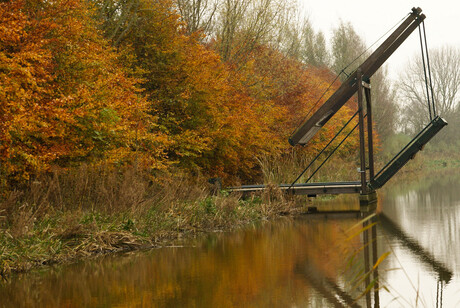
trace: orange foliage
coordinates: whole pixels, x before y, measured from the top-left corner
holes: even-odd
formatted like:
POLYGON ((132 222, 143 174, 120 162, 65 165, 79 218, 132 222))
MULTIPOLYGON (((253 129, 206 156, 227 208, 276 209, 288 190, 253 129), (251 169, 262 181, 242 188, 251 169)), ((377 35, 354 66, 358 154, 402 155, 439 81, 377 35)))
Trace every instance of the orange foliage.
MULTIPOLYGON (((328 88, 334 77, 328 69, 309 67, 265 46, 256 47, 237 68, 222 61, 211 45, 203 46, 200 34, 186 35, 170 0, 141 0, 138 9, 131 18, 134 25, 126 30, 117 42, 119 53, 113 50, 97 29, 97 24, 90 16, 96 16, 83 0, 33 1, 18 0, 0 3, 0 161, 3 178, 20 182, 55 166, 66 168, 79 163, 126 163, 134 160, 145 163, 146 168, 158 169, 173 163, 182 167, 231 180, 252 180, 259 175, 258 158, 264 155, 276 155, 289 151, 288 136, 305 115, 319 107, 339 85, 328 88)), ((357 105, 353 104, 342 108, 321 132, 303 151, 315 154, 350 117, 357 105)), ((341 153, 348 154, 356 150, 358 140, 354 136, 345 146, 341 153)))
MULTIPOLYGON (((81 0, 52 2, 32 1, 9 1, 0 4, 0 107, 0 147, 2 170, 11 180, 22 181, 39 172, 46 171, 53 165, 64 167, 80 162, 95 162, 107 159, 116 162, 124 161, 134 149, 138 150, 142 145, 163 142, 159 134, 143 134, 153 123, 145 113, 145 101, 139 98, 135 86, 136 80, 128 77, 118 62, 116 54, 102 38, 90 16, 91 12, 81 0)), ((154 152, 148 154, 150 162, 160 162, 161 147, 152 148, 154 152)))
MULTIPOLYGON (((289 148, 287 141, 290 133, 300 124, 304 121, 306 116, 310 116, 337 90, 340 85, 339 81, 335 81, 335 76, 328 68, 307 66, 296 60, 288 58, 282 54, 267 47, 260 47, 254 56, 253 54, 256 78, 261 84, 258 96, 263 95, 262 99, 271 102, 280 109, 282 113, 272 127, 278 136, 282 138, 281 144, 285 150, 289 148)), ((352 100, 340 110, 307 146, 303 150, 304 152, 314 154, 320 151, 357 110, 356 102, 352 100)), ((359 143, 356 135, 352 135, 342 148, 340 153, 349 154, 357 149, 359 143)), ((357 123, 356 119, 351 123, 350 127, 357 123)))
POLYGON ((178 16, 171 9, 171 2, 167 0, 159 1, 146 0, 141 2, 142 7, 149 8, 139 10, 136 23, 121 45, 128 46, 127 50, 135 55, 133 66, 134 71, 141 71, 142 84, 145 94, 151 102, 150 113, 158 117, 158 124, 169 138, 170 143, 167 150, 169 159, 184 167, 194 170, 199 169, 212 176, 219 176, 229 178, 248 178, 257 173, 257 156, 274 150, 273 143, 274 133, 266 124, 276 117, 275 108, 267 109, 268 105, 251 96, 250 91, 244 84, 244 79, 248 77, 246 73, 240 73, 230 70, 217 54, 200 43, 199 34, 188 36, 184 34, 178 16))

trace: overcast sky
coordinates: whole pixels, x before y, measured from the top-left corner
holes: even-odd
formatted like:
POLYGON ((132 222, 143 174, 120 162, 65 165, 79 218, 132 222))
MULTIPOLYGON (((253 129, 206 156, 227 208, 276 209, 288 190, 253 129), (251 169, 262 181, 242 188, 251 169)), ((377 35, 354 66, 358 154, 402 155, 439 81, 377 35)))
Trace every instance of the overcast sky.
MULTIPOLYGON (((351 22, 358 34, 365 39, 368 46, 373 43, 409 13, 413 7, 420 7, 426 16, 425 25, 427 34, 428 48, 435 48, 445 45, 460 46, 460 0, 422 0, 418 1, 406 0, 347 0, 299 0, 302 4, 302 9, 309 18, 315 29, 323 31, 327 38, 331 37, 332 29, 338 25, 340 19, 351 22)), ((416 30, 390 58, 386 63, 392 80, 396 79, 400 71, 411 57, 420 55, 420 47, 418 31, 416 30)), ((379 46, 377 44, 373 49, 379 46)))

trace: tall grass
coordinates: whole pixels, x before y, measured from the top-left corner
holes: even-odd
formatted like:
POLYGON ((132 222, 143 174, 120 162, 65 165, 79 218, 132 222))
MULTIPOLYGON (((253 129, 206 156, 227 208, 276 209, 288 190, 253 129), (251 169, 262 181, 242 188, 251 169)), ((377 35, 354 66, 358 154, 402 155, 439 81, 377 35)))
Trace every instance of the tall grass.
MULTIPOLYGON (((93 167, 85 166, 65 172, 56 171, 33 180, 25 189, 4 193, 0 200, 0 275, 4 275, 13 270, 26 270, 34 266, 89 256, 94 254, 162 245, 178 238, 203 232, 231 229, 245 224, 299 211, 306 206, 305 198, 294 199, 283 194, 276 186, 280 183, 291 183, 313 158, 304 155, 293 153, 278 157, 266 157, 259 159, 264 183, 268 184, 268 190, 244 200, 235 194, 228 195, 225 191, 219 191, 202 176, 192 176, 180 170, 171 170, 166 174, 151 174, 134 166, 116 169, 107 166, 93 167)), ((347 157, 333 157, 310 182, 359 180, 356 156, 347 157)), ((297 182, 304 182, 311 174, 310 170, 297 182)))
POLYGON ((0 275, 5 276, 11 271, 27 270, 38 265, 60 262, 102 253, 162 245, 178 238, 204 232, 231 229, 252 222, 267 219, 297 210, 292 199, 287 199, 275 186, 259 195, 243 200, 237 195, 228 195, 224 191, 213 195, 214 188, 204 177, 188 175, 180 171, 154 176, 134 167, 119 169, 110 169, 104 166, 96 168, 82 166, 81 168, 67 172, 54 172, 36 179, 25 190, 8 192, 0 202, 0 275))
MULTIPOLYGON (((259 160, 261 167, 264 183, 284 183, 291 184, 304 170, 310 163, 314 157, 300 152, 294 152, 276 157, 263 157, 259 160)), ((347 157, 333 156, 322 166, 309 182, 323 182, 346 181, 354 181, 359 180, 359 174, 357 168, 359 166, 358 161, 354 154, 347 157)), ((305 182, 320 165, 325 157, 319 158, 303 175, 298 181, 298 183, 305 182)))

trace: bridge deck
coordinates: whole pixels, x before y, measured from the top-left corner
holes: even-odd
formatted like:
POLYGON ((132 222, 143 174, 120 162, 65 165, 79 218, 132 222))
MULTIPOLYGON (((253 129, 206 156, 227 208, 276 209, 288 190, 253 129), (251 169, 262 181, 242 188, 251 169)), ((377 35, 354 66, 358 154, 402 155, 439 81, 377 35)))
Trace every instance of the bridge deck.
MULTIPOLYGON (((446 121, 439 117, 436 117, 412 140, 380 171, 375 176, 367 185, 371 190, 375 190, 381 187, 403 167, 408 161, 414 157, 416 153, 422 149, 424 145, 430 141, 443 127, 447 125, 446 121)), ((362 192, 361 182, 332 182, 328 183, 301 183, 292 185, 288 184, 281 184, 277 186, 282 191, 296 195, 309 195, 314 196, 322 194, 353 194, 362 192)), ((244 185, 239 187, 231 187, 227 189, 231 192, 239 192, 245 194, 263 191, 269 187, 266 185, 244 185)))
MULTIPOLYGON (((334 182, 332 183, 306 183, 294 184, 291 188, 289 184, 281 184, 277 187, 282 191, 283 191, 297 195, 308 195, 333 194, 348 194, 359 193, 361 190, 361 182, 334 182)), ((230 187, 228 190, 231 192, 240 192, 245 194, 249 193, 260 192, 267 189, 267 185, 245 185, 238 187, 230 187)))

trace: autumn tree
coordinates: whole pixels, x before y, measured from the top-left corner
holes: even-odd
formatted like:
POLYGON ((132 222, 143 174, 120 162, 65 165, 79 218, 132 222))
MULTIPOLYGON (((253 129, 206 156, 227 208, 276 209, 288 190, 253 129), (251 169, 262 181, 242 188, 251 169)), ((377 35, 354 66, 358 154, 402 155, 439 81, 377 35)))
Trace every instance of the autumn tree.
POLYGON ((2 155, 1 170, 5 180, 21 182, 41 172, 49 170, 51 166, 68 167, 82 162, 95 163, 105 160, 116 162, 126 161, 133 151, 149 146, 148 156, 153 158, 152 165, 158 164, 162 149, 160 134, 143 135, 146 128, 154 125, 151 117, 144 113, 145 103, 137 94, 135 86, 136 80, 129 78, 120 65, 117 56, 99 34, 91 17, 92 12, 83 1, 69 1, 46 2, 16 1, 0 3, 0 60, 1 65, 0 76, 1 142, 0 151, 2 155))
MULTIPOLYGON (((243 81, 250 77, 243 71, 230 73, 227 67, 216 53, 202 44, 202 33, 190 34, 174 7, 174 3, 170 1, 155 1, 143 0, 133 13, 134 26, 125 29, 123 38, 114 37, 112 40, 126 57, 134 75, 142 79, 143 94, 149 102, 149 114, 158 119, 158 124, 163 133, 168 137, 169 145, 166 152, 170 162, 187 169, 203 171, 209 174, 231 178, 241 177, 246 178, 255 172, 257 162, 256 158, 259 153, 269 151, 271 143, 264 141, 273 139, 271 131, 265 128, 262 121, 271 115, 263 111, 257 101, 250 97, 243 81)), ((111 23, 118 24, 117 16, 112 16, 113 20, 107 19, 105 28, 112 29, 111 23)))
POLYGON ((107 37, 117 49, 122 41, 135 25, 137 21, 138 15, 137 13, 140 7, 140 0, 123 0, 119 1, 107 0, 90 0, 96 6, 97 20, 106 38, 107 37))
MULTIPOLYGON (((209 33, 210 37, 203 40, 203 32, 192 33, 185 18, 180 16, 175 8, 186 3, 193 12, 202 9, 199 5, 212 2, 181 2, 141 0, 137 10, 117 13, 104 21, 104 29, 113 29, 115 25, 121 25, 120 33, 124 33, 122 38, 112 36, 110 31, 106 34, 126 58, 134 74, 142 80, 143 93, 149 102, 149 113, 157 118, 159 126, 170 142, 166 152, 170 160, 179 166, 229 178, 247 179, 258 174, 257 158, 263 155, 279 154, 288 149, 287 138, 295 123, 309 111, 329 85, 332 75, 325 67, 315 70, 313 61, 323 62, 324 57, 312 51, 308 70, 302 58, 308 53, 304 47, 317 37, 309 24, 299 28, 298 43, 293 39, 289 41, 298 45, 301 51, 295 51, 296 47, 287 47, 289 40, 279 41, 280 28, 273 20, 283 20, 283 24, 293 23, 287 16, 295 16, 294 11, 289 15, 284 1, 265 0, 257 1, 226 1, 218 6, 215 16, 215 28, 209 33), (118 17, 131 14, 132 27, 118 21, 118 17)), ((324 143, 330 134, 337 130, 338 122, 323 132, 312 151, 324 143)), ((336 119, 340 121, 350 113, 346 107, 336 119)))
MULTIPOLYGON (((265 89, 254 94, 260 93, 257 99, 273 102, 275 106, 282 108, 279 118, 274 127, 278 135, 282 136, 283 150, 289 150, 290 146, 287 142, 288 137, 298 125, 319 108, 336 89, 340 86, 340 82, 333 83, 335 77, 334 73, 325 67, 306 66, 296 59, 286 57, 278 51, 265 47, 260 47, 254 58, 254 73, 261 81, 260 87, 265 89)), ((356 104, 349 106, 344 106, 323 130, 305 147, 304 151, 312 154, 316 153, 323 147, 351 116, 355 110, 356 104)), ((348 148, 349 152, 346 150, 341 153, 352 153, 357 143, 352 137, 344 148, 348 148)))

